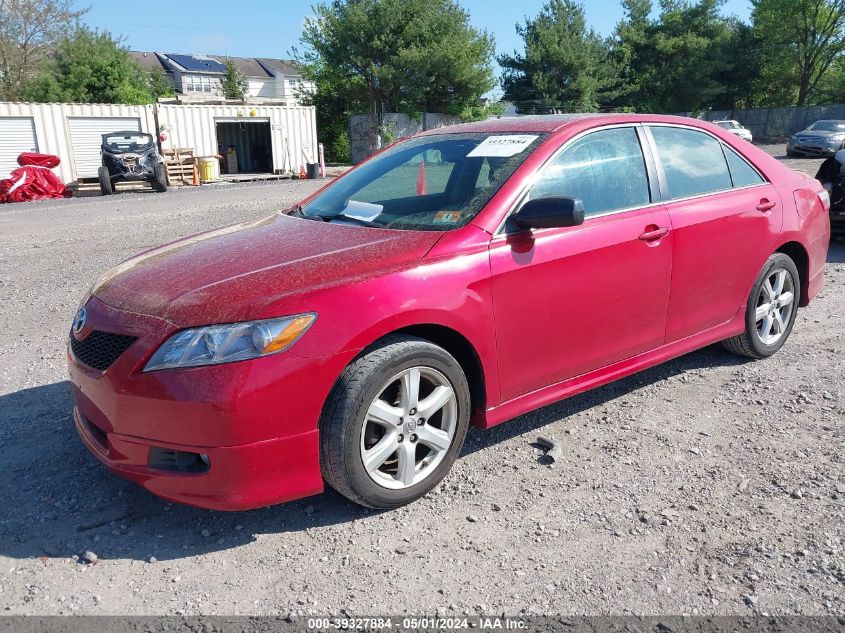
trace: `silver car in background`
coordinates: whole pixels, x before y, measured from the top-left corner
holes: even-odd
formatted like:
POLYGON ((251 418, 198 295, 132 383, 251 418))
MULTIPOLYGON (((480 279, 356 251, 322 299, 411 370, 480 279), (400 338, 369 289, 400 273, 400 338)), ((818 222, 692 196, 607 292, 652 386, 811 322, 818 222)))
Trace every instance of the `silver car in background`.
POLYGON ((714 121, 714 123, 729 132, 749 142, 752 142, 752 132, 735 120, 721 120, 719 121, 714 121))
POLYGON ((787 145, 787 156, 791 157, 801 155, 832 156, 840 149, 845 148, 845 120, 821 120, 812 124, 806 129, 791 136, 787 145))

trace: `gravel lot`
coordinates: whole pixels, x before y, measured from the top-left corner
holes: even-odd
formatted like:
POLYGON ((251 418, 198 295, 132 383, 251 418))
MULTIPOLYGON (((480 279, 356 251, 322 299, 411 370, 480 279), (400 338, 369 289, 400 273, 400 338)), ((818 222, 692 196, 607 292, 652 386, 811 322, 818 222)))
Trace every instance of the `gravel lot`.
MULTIPOLYGON (((170 504, 106 473, 74 436, 64 360, 65 337, 78 301, 91 282, 108 268, 142 248, 213 226, 258 216, 302 197, 316 185, 309 182, 281 182, 0 207, 0 285, 5 335, 0 342, 0 608, 11 614, 286 614, 290 612, 377 614, 421 613, 712 614, 845 614, 845 335, 845 241, 831 246, 824 293, 798 315, 793 336, 781 353, 764 362, 744 362, 714 346, 487 431, 471 430, 462 458, 437 492, 406 508, 382 513, 361 509, 334 493, 248 513, 214 513, 170 504), (539 433, 553 436, 564 445, 564 460, 548 466, 534 441, 539 433)), ((819 161, 789 161, 794 167, 814 173, 819 161)))

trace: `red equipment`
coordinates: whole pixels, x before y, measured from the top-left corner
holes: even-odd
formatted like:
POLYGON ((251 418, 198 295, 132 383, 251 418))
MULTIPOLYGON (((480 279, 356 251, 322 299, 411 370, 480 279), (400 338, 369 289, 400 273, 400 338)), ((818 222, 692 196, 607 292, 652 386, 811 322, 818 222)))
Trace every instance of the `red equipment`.
POLYGON ((71 197, 72 193, 56 175, 50 170, 61 163, 58 156, 26 152, 19 155, 17 162, 21 167, 12 171, 9 177, 0 181, 0 203, 22 202, 41 199, 71 197))

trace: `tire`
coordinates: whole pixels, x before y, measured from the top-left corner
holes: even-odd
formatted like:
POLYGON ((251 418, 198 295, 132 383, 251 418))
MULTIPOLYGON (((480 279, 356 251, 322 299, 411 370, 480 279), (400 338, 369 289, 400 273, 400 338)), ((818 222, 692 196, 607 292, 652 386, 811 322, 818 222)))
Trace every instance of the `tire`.
POLYGON ((767 358, 779 350, 787 340, 792 330, 797 313, 800 291, 800 279, 798 271, 792 259, 783 253, 774 253, 766 262, 753 286, 747 302, 745 321, 746 328, 743 333, 722 342, 723 346, 732 353, 756 359, 767 358), (774 305, 771 299, 773 291, 777 300, 774 305), (790 298, 785 295, 791 293, 790 298))
POLYGON ((320 458, 323 477, 331 487, 354 502, 370 508, 389 509, 407 504, 425 495, 445 477, 463 446, 468 426, 470 411, 470 396, 468 383, 460 365, 448 352, 427 340, 411 336, 390 335, 361 355, 344 370, 328 399, 320 423, 320 458), (415 375, 417 381, 420 406, 428 400, 430 418, 420 421, 423 408, 418 412, 413 407, 413 390, 402 385, 413 385, 415 375), (373 411, 381 417, 379 422, 372 415, 373 411), (369 456, 369 469, 365 464, 365 456, 369 456), (446 401, 437 409, 435 402, 446 401))
POLYGON ((115 191, 108 170, 104 166, 98 167, 98 176, 101 193, 103 195, 110 195, 115 191))
POLYGON ((158 163, 155 168, 154 177, 152 184, 153 189, 157 192, 166 192, 168 187, 167 182, 167 175, 165 165, 161 163, 158 163))
POLYGON ((786 153, 786 157, 790 158, 794 158, 798 157, 798 154, 795 152, 791 150, 787 150, 786 153))

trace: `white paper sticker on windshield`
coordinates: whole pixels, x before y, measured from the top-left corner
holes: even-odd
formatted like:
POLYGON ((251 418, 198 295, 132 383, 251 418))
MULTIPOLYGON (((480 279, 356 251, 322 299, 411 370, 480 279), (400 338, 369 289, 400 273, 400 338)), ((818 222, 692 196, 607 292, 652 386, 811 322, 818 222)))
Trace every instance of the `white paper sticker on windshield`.
POLYGON ((344 215, 366 221, 371 221, 382 213, 383 209, 382 205, 363 202, 350 199, 342 212, 344 215))
POLYGON ((488 137, 472 150, 466 157, 508 157, 513 156, 521 152, 529 145, 539 137, 535 135, 503 135, 501 136, 492 136, 488 137))

